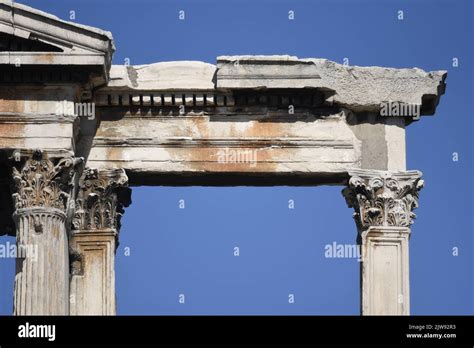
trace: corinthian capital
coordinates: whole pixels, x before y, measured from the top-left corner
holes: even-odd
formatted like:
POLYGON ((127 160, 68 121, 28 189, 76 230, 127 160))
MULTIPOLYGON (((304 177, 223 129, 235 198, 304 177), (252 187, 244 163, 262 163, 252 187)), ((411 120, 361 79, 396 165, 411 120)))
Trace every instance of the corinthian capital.
POLYGON ((81 177, 78 196, 76 200, 76 210, 73 221, 73 226, 74 230, 88 230, 111 229, 118 231, 120 228, 120 220, 124 212, 124 207, 127 207, 131 202, 131 190, 127 187, 128 183, 128 178, 123 169, 118 169, 99 171, 95 169, 86 169, 81 177))
POLYGON ((45 153, 40 150, 35 150, 31 155, 25 156, 20 156, 19 153, 15 154, 12 159, 13 195, 12 194, 14 205, 16 210, 24 208, 36 207, 47 208, 55 208, 65 213, 67 208, 70 195, 73 184, 74 175, 79 164, 83 162, 83 158, 66 157, 62 157, 58 159, 50 159, 45 153))
POLYGON ((350 177, 348 187, 343 190, 343 194, 349 207, 354 208, 354 218, 359 228, 365 229, 371 226, 386 226, 409 227, 417 216, 412 211, 418 207, 419 190, 423 187, 422 173, 418 171, 396 172, 369 170, 354 170, 349 172, 350 177))

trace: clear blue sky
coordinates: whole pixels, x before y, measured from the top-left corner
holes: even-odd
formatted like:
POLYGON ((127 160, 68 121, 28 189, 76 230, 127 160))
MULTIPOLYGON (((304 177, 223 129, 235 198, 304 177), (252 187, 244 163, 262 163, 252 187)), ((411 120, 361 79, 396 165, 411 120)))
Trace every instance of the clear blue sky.
MULTIPOLYGON (((427 70, 448 70, 447 89, 434 117, 425 117, 407 129, 407 168, 423 171, 425 181, 410 244, 411 285, 411 314, 473 314, 473 185, 472 181, 473 129, 473 6, 470 1, 375 1, 258 1, 254 0, 224 1, 146 1, 142 0, 84 1, 31 0, 22 2, 67 20, 70 9, 76 12, 76 22, 112 31, 117 48, 113 63, 122 64, 127 57, 133 65, 172 60, 199 60, 214 63, 217 55, 246 54, 288 54, 303 57, 321 57, 340 62, 347 56, 351 65, 371 66, 418 67, 427 70), (185 10, 186 21, 178 21, 178 10, 185 10), (397 20, 397 10, 404 10, 404 21, 397 20), (295 10, 295 20, 288 20, 288 10, 295 10), (459 162, 452 162, 452 152, 459 152, 459 162), (452 67, 453 56, 459 58, 459 68, 452 67), (453 256, 452 247, 459 247, 459 256, 453 256)), ((332 243, 355 243, 356 231, 351 210, 346 207, 340 187, 245 187, 223 188, 201 187, 134 187, 132 196, 133 204, 125 211, 116 266, 118 314, 359 314, 359 264, 356 259, 328 259, 324 257, 324 245, 332 243), (186 304, 180 304, 177 297, 182 293, 186 295, 186 304), (185 199, 186 209, 178 209, 179 199, 185 199), (295 210, 288 209, 288 199, 295 200, 295 210), (234 246, 240 247, 240 257, 233 256, 234 246), (295 304, 288 304, 289 293, 295 295, 295 304), (124 256, 124 247, 130 247, 131 256, 124 256)), ((14 263, 12 259, 0 259, 0 314, 10 314, 12 310, 12 286, 14 263)), ((1 237, 0 243, 14 238, 1 237)))

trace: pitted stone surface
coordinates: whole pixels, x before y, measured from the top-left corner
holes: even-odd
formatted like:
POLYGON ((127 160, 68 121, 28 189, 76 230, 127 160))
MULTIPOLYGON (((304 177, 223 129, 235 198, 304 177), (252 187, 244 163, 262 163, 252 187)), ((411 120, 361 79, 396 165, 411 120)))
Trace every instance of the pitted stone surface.
POLYGON ((175 61, 173 62, 162 62, 146 65, 128 66, 116 65, 112 66, 110 74, 110 81, 107 87, 122 89, 153 90, 213 90, 215 85, 213 81, 216 69, 215 65, 197 61, 175 61))
POLYGON ((332 92, 333 103, 356 112, 366 111, 379 112, 381 103, 396 102, 407 104, 422 105, 422 112, 426 110, 433 113, 440 97, 444 92, 447 71, 438 71, 426 72, 420 68, 403 69, 376 67, 345 66, 329 60, 315 58, 299 59, 293 56, 219 56, 217 60, 217 88, 227 88, 231 89, 246 88, 317 88, 332 92), (424 101, 424 96, 430 99, 424 101))
POLYGON ((39 262, 19 261, 15 282, 15 314, 115 314, 115 252, 122 208, 129 203, 129 190, 123 188, 129 177, 131 186, 137 185, 318 185, 325 184, 350 185, 345 190, 349 205, 355 209, 362 249, 362 314, 409 314, 408 240, 421 185, 420 172, 406 171, 405 130, 412 120, 405 117, 383 117, 380 112, 382 104, 393 103, 421 106, 421 114, 433 114, 445 87, 446 71, 426 72, 417 68, 405 69, 347 66, 319 58, 300 59, 293 56, 220 56, 215 64, 192 61, 165 62, 132 66, 110 66, 114 47, 110 32, 61 20, 54 16, 13 2, 0 0, 0 34, 3 39, 0 67, 8 85, 0 88, 0 189, 8 199, 0 204, 0 217, 10 220, 15 207, 15 228, 10 224, 19 244, 38 244, 44 249, 39 262), (67 111, 79 104, 88 104, 98 108, 91 117, 67 111), (40 151, 24 163, 22 154, 31 154, 33 147, 48 152, 48 161, 39 157, 40 151), (76 157, 84 157, 88 168, 82 178, 83 164, 76 157), (20 169, 13 171, 11 161, 20 169))
POLYGON ((110 72, 110 81, 105 89, 136 90, 177 90, 181 91, 194 90, 225 91, 243 89, 280 89, 313 88, 320 90, 326 95, 327 101, 334 105, 346 108, 356 112, 379 112, 383 103, 395 102, 401 104, 421 106, 421 114, 433 114, 445 87, 446 71, 437 71, 427 72, 418 68, 399 68, 347 66, 325 59, 313 58, 300 59, 296 57, 284 55, 282 56, 221 56, 217 58, 217 65, 196 61, 185 61, 163 62, 145 65, 129 66, 113 65, 110 72))

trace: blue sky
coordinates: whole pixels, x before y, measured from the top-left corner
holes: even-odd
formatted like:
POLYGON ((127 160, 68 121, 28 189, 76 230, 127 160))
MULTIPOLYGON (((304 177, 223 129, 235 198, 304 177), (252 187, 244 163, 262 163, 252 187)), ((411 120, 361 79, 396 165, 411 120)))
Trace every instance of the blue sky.
MULTIPOLYGON (((473 6, 470 1, 375 1, 265 1, 261 0, 217 1, 155 1, 147 0, 82 1, 30 0, 23 3, 67 19, 71 10, 75 11, 76 22, 99 27, 113 32, 117 49, 113 64, 122 64, 127 57, 133 65, 172 60, 200 60, 213 63, 218 55, 247 54, 288 54, 303 57, 322 57, 341 62, 348 57, 350 65, 372 66, 417 67, 427 70, 448 70, 447 89, 434 117, 425 117, 407 129, 407 168, 424 172, 425 187, 422 192, 410 243, 411 299, 411 314, 473 314, 473 204, 472 199, 473 111, 473 6), (185 10, 185 21, 178 20, 179 10, 185 10), (397 20, 398 10, 404 10, 404 21, 397 20), (295 20, 288 20, 289 10, 295 11, 295 20), (452 67, 453 57, 459 58, 459 67, 452 67), (459 162, 452 161, 453 152, 459 153, 459 162), (453 247, 459 248, 459 256, 453 256, 453 247)), ((134 187, 132 196, 133 204, 125 211, 116 264, 118 314, 359 314, 359 262, 355 259, 329 259, 324 257, 324 245, 334 243, 355 243, 356 232, 351 210, 347 208, 340 192, 343 187, 134 187), (287 209, 290 198, 295 201, 295 209, 287 209), (295 304, 288 303, 288 294, 295 295, 295 304), (240 247, 240 256, 233 256, 235 246, 240 247), (185 304, 179 303, 179 294, 185 294, 185 304), (180 199, 185 200, 185 209, 178 208, 180 199), (125 247, 130 248, 130 256, 123 255, 125 247)), ((0 259, 0 314, 11 314, 14 264, 12 259, 0 259)), ((14 239, 2 236, 0 242, 14 239)))

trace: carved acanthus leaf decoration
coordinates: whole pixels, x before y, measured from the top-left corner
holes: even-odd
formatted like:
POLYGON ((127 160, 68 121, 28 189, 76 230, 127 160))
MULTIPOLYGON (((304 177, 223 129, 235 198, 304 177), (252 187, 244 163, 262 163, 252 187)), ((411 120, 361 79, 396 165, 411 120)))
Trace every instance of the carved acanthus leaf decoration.
POLYGON ((408 227, 413 223, 416 216, 412 211, 418 207, 419 192, 423 186, 423 181, 421 178, 421 173, 417 171, 405 172, 392 172, 360 170, 350 172, 350 178, 348 187, 343 190, 343 194, 349 207, 351 207, 355 209, 354 218, 358 226, 363 229, 373 226, 387 226, 408 227))
POLYGON ((124 171, 120 169, 115 170, 99 171, 95 169, 86 169, 83 174, 81 182, 78 196, 76 200, 76 210, 73 222, 73 228, 76 230, 111 229, 120 230, 120 221, 124 211, 124 207, 128 206, 131 202, 130 196, 131 190, 127 187, 128 179, 124 171))
POLYGON ((12 166, 13 186, 13 200, 15 209, 34 207, 56 208, 66 213, 76 167, 83 162, 83 158, 65 157, 55 161, 49 159, 47 155, 40 150, 35 150, 32 155, 25 161, 14 161, 12 166))

